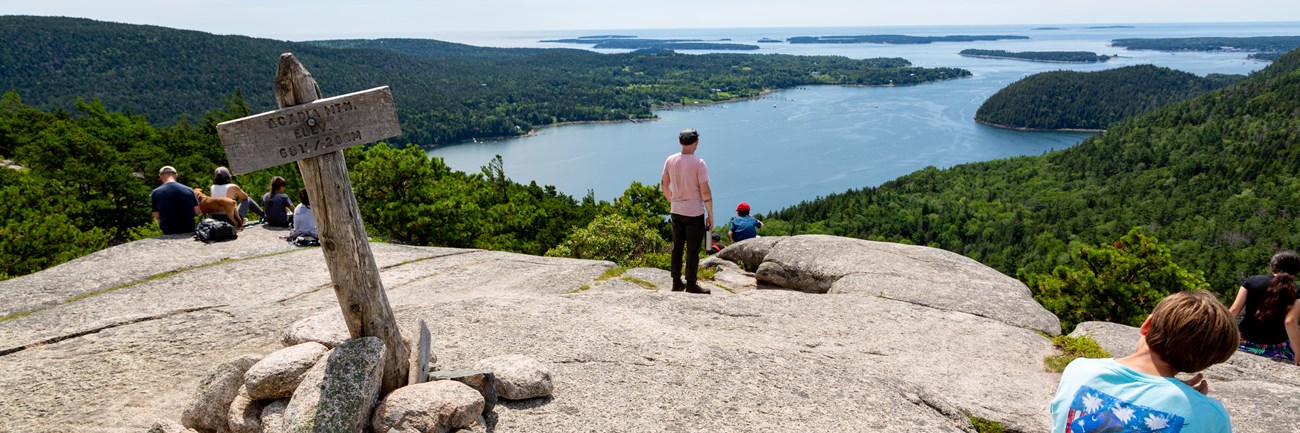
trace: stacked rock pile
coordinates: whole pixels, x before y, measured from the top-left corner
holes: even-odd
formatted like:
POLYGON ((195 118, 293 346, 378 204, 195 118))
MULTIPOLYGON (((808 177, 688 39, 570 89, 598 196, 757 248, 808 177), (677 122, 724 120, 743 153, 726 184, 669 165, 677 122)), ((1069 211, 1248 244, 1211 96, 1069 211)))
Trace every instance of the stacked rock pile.
MULTIPOLYGON (((285 347, 265 356, 243 355, 217 366, 198 387, 179 424, 169 420, 156 421, 149 433, 256 433, 311 432, 439 433, 487 431, 486 413, 492 412, 499 399, 522 400, 549 396, 554 388, 549 369, 538 361, 522 355, 505 355, 482 360, 469 370, 441 371, 435 366, 436 360, 428 351, 426 375, 411 374, 410 383, 384 396, 379 395, 385 350, 382 341, 373 337, 351 339, 340 312, 334 310, 296 321, 281 340, 285 347)), ((419 364, 417 351, 411 351, 413 373, 419 364)), ((404 344, 411 345, 410 333, 403 332, 404 344)))

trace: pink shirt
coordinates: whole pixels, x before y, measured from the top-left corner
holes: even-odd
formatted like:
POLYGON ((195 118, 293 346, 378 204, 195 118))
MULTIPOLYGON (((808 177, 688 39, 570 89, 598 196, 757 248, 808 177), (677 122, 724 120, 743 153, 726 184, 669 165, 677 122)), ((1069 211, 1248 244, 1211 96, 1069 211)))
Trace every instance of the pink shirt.
POLYGON ((690 217, 704 215, 705 211, 701 193, 700 184, 709 180, 706 166, 704 160, 693 154, 686 154, 678 153, 668 157, 664 165, 663 174, 669 177, 669 185, 672 197, 670 213, 690 217))

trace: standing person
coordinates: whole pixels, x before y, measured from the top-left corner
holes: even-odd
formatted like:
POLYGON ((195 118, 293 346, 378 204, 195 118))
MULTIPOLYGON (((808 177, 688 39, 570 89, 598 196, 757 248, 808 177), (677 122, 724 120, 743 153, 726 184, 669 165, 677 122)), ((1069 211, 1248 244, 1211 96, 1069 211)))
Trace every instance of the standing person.
POLYGON ((163 184, 151 191, 152 211, 153 218, 164 234, 174 234, 193 233, 195 228, 194 217, 200 213, 199 205, 193 189, 176 181, 177 171, 171 166, 163 166, 159 172, 159 178, 163 184))
MULTIPOLYGON (((222 166, 215 169, 213 183, 210 187, 210 197, 225 197, 230 198, 238 203, 238 211, 241 218, 247 220, 246 216, 250 210, 264 219, 265 215, 261 207, 259 207, 239 185, 232 183, 232 175, 227 167, 222 166)), ((212 213, 212 218, 234 224, 233 219, 226 215, 223 210, 212 213)))
POLYGON ((750 216, 750 205, 746 202, 741 202, 736 209, 737 217, 732 218, 728 223, 729 228, 728 235, 732 243, 738 242, 744 240, 757 237, 757 229, 764 227, 762 222, 750 216))
POLYGON ((292 226, 290 217, 294 212, 293 204, 285 192, 287 182, 283 177, 277 176, 273 176, 270 182, 268 193, 264 194, 262 201, 265 214, 265 218, 267 226, 287 228, 292 226))
POLYGON ((1300 303, 1297 299, 1295 275, 1300 274, 1300 256, 1292 251, 1280 251, 1273 256, 1270 263, 1271 275, 1259 275, 1250 277, 1243 281, 1238 294, 1229 310, 1234 318, 1244 313, 1239 326, 1241 338, 1238 350, 1256 355, 1288 361, 1300 365, 1300 360, 1295 356, 1294 349, 1300 346, 1300 303))
POLYGON ((1121 358, 1073 360, 1065 369, 1050 407, 1055 433, 1134 432, 1228 433, 1232 431, 1229 416, 1220 402, 1205 395, 1209 387, 1200 373, 1184 382, 1174 377, 1178 373, 1196 373, 1232 357, 1239 338, 1235 321, 1228 310, 1213 295, 1203 292, 1176 292, 1160 302, 1140 328, 1141 337, 1133 354, 1121 358))
POLYGON ((680 152, 669 156, 665 161, 661 179, 661 188, 665 198, 670 202, 670 214, 672 225, 671 273, 673 280, 672 290, 691 293, 708 294, 709 290, 697 286, 697 274, 700 248, 706 231, 712 228, 713 218, 712 195, 705 161, 695 155, 698 145, 698 132, 693 129, 685 129, 679 135, 680 152), (685 283, 681 280, 683 254, 685 254, 685 283))

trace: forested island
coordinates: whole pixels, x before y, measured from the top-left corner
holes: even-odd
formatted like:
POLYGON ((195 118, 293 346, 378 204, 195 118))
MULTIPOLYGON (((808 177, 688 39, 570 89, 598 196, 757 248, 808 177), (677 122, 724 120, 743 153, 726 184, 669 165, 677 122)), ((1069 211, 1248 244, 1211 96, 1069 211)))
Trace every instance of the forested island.
POLYGON ((882 35, 858 35, 856 36, 799 36, 788 38, 787 42, 794 44, 846 44, 863 43, 886 44, 928 44, 936 42, 962 42, 989 41, 1013 39, 1030 39, 1026 36, 1008 35, 966 35, 932 36, 882 35))
MULTIPOLYGON (((324 94, 333 95, 385 85, 392 86, 404 134, 392 142, 434 144, 489 137, 526 134, 536 126, 585 121, 610 121, 653 118, 653 107, 753 97, 769 90, 816 84, 869 85, 907 85, 969 76, 969 71, 953 68, 919 68, 900 58, 858 60, 835 56, 644 53, 605 54, 575 49, 519 49, 483 48, 424 39, 374 39, 299 43, 71 18, 0 16, 0 52, 6 61, 0 71, 0 89, 21 89, 24 103, 44 109, 75 110, 77 99, 99 99, 107 108, 143 115, 157 126, 201 119, 236 89, 267 89, 280 53, 293 52, 317 75, 324 94)), ((270 92, 258 91, 244 95, 253 112, 275 108, 270 92)))
POLYGON ((1212 74, 1204 78, 1189 73, 1151 65, 1138 65, 1093 72, 1054 71, 1035 74, 1018 81, 999 91, 983 103, 974 118, 981 123, 1009 128, 1043 130, 1103 130, 1115 122, 1225 86, 1243 78, 1239 75, 1212 74))
POLYGON ((1198 37, 1176 38, 1129 38, 1112 40, 1110 45, 1135 50, 1178 51, 1242 51, 1285 52, 1290 51, 1300 46, 1300 36, 1264 36, 1262 37, 1198 37))
POLYGON ((1030 29, 1032 30, 1038 31, 1059 30, 1063 30, 1063 28, 1059 27, 1039 27, 1035 28, 1030 29))
POLYGON ((1108 61, 1112 56, 1104 55, 1099 55, 1093 52, 1079 51, 1055 51, 1033 52, 1011 52, 1000 50, 966 49, 961 51, 959 55, 970 57, 1020 60, 1056 63, 1096 63, 1108 61))
POLYGON ((1300 52, 1293 52, 1236 84, 1111 125, 1108 131, 1071 148, 1042 155, 959 165, 948 169, 928 168, 873 188, 864 188, 809 201, 765 216, 765 236, 789 233, 823 233, 933 246, 963 254, 1026 281, 1039 301, 1059 316, 1065 326, 1112 307, 1115 299, 1131 299, 1141 315, 1171 287, 1204 287, 1231 301, 1243 277, 1267 272, 1267 259, 1279 249, 1300 246, 1300 159, 1300 80, 1300 52), (1126 271, 1140 266, 1155 284, 1144 286, 1122 282, 1126 271))
POLYGON ((556 43, 586 45, 598 49, 624 49, 639 50, 643 49, 664 50, 721 50, 738 51, 757 50, 761 48, 755 45, 715 42, 711 42, 695 39, 643 39, 632 36, 614 36, 608 37, 589 36, 573 39, 565 39, 545 40, 539 41, 545 43, 556 43))
POLYGON ((1259 52, 1257 53, 1253 53, 1248 56, 1248 59, 1266 61, 1274 61, 1281 57, 1285 53, 1279 52, 1259 52))
POLYGON ((757 41, 757 43, 782 43, 783 41, 778 39, 768 38, 762 38, 757 41))
POLYGON ((1087 29, 1132 29, 1137 27, 1129 25, 1107 25, 1105 26, 1091 26, 1085 28, 1087 29))

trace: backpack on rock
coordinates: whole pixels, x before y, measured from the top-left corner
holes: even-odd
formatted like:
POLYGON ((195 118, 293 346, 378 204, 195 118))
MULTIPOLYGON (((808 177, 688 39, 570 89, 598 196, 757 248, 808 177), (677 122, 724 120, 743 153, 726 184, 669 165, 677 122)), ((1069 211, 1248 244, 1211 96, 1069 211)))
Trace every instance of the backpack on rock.
POLYGON ((229 223, 209 218, 201 221, 195 229, 194 239, 207 243, 237 239, 237 232, 234 226, 229 223))

